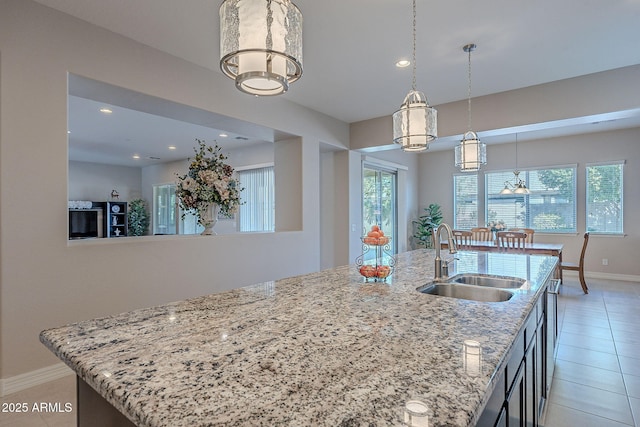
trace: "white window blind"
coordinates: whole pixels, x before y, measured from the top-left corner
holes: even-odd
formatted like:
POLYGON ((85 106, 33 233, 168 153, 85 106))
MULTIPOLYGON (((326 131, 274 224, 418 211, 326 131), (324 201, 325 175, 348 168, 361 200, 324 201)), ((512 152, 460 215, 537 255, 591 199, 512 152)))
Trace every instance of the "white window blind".
POLYGON ((454 228, 459 229, 470 229, 478 226, 478 174, 454 175, 454 228))
POLYGON ((254 169, 242 170, 238 172, 240 184, 244 189, 241 193, 241 203, 238 215, 239 231, 246 232, 275 231, 275 205, 274 182, 274 167, 270 166, 254 169))
POLYGON ((517 194, 501 195, 500 191, 505 187, 505 181, 513 182, 514 174, 510 172, 489 172, 485 174, 486 180, 486 215, 487 221, 503 221, 507 227, 518 227, 531 228, 537 231, 553 233, 577 232, 576 219, 576 166, 564 166, 551 168, 521 171, 520 178, 524 180, 530 191, 529 195, 517 194))
POLYGON ((586 195, 586 221, 587 231, 595 233, 612 234, 623 234, 623 170, 624 162, 616 162, 607 164, 588 164, 586 167, 586 181, 587 186, 586 195))

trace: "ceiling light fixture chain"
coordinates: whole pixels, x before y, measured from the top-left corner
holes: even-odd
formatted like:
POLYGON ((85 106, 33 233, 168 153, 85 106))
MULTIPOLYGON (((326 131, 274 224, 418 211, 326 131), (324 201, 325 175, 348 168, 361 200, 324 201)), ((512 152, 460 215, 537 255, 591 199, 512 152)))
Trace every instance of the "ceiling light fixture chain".
POLYGON ((515 171, 518 171, 518 135, 516 132, 515 141, 515 171))
POLYGON ((468 54, 468 130, 470 131, 472 128, 472 121, 471 98, 471 52, 476 49, 476 44, 468 44, 463 48, 468 54))
POLYGON ((416 56, 417 58, 416 51, 416 0, 413 0, 413 29, 412 36, 413 44, 412 53, 413 65, 412 90, 416 92, 416 79, 417 69, 416 56))
POLYGON ((427 98, 424 93, 417 90, 416 82, 417 76, 416 55, 417 49, 417 22, 416 0, 413 0, 413 28, 412 32, 413 44, 412 52, 413 58, 412 90, 407 94, 400 108, 393 115, 393 142, 401 145, 402 151, 417 152, 428 150, 428 144, 437 138, 437 111, 433 108, 429 106, 427 98))

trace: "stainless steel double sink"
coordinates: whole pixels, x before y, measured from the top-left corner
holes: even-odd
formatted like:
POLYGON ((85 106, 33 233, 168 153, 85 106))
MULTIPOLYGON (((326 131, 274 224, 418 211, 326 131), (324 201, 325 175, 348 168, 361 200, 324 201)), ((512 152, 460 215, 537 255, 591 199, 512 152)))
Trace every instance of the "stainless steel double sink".
POLYGON ((513 290, 522 288, 526 284, 526 279, 471 273, 464 273, 448 278, 444 281, 431 282, 417 288, 418 292, 446 297, 477 301, 486 302, 502 302, 510 300, 514 294, 513 290))

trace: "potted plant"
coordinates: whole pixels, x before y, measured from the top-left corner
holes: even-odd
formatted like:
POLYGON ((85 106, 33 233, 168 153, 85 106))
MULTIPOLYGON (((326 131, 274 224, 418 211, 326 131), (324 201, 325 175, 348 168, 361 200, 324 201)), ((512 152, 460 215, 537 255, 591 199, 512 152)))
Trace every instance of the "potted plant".
POLYGON ((418 220, 412 221, 415 226, 415 231, 413 236, 417 241, 418 246, 423 245, 427 248, 433 248, 433 238, 432 240, 433 229, 441 224, 443 217, 440 205, 435 203, 433 203, 424 209, 426 213, 418 218, 418 220))
POLYGON ((128 236, 141 236, 147 233, 149 225, 149 218, 146 201, 142 199, 137 199, 129 202, 128 221, 128 236))

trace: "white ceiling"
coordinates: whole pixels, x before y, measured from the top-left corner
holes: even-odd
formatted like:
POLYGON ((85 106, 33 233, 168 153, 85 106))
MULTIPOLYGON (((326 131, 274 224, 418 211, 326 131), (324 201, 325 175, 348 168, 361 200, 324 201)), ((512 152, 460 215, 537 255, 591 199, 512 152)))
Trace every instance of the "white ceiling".
MULTIPOLYGON (((481 96, 632 65, 640 64, 640 50, 637 45, 640 35, 640 0, 483 0, 417 0, 417 88, 426 93, 432 106, 467 98, 467 56, 462 50, 463 45, 474 41, 479 47, 472 55, 473 75, 473 96, 481 96)), ((400 69, 393 66, 398 59, 411 57, 411 0, 293 0, 304 14, 304 75, 282 97, 349 123, 392 114, 399 106, 411 85, 411 67, 400 69)), ((168 53, 219 72, 219 0, 36 0, 39 2, 168 53)))

